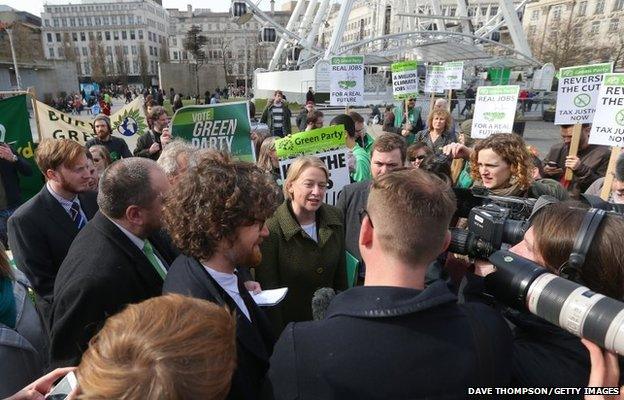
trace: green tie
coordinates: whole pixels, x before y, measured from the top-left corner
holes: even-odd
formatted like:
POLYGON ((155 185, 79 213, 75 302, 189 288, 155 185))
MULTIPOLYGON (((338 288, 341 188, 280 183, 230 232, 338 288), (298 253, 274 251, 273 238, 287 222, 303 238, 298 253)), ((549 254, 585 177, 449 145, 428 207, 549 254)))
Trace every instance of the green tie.
POLYGON ((153 248, 151 244, 148 240, 145 240, 143 249, 142 250, 159 275, 164 281, 166 273, 161 265, 158 260, 154 252, 153 248))

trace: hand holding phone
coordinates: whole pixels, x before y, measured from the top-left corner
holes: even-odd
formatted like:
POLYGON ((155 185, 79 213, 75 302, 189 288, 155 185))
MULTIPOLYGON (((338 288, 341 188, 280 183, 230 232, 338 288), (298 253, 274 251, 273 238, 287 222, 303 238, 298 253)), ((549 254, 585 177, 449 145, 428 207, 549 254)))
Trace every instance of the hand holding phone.
POLYGON ((45 397, 48 400, 66 400, 72 392, 77 386, 77 380, 75 375, 73 371, 70 371, 45 397))

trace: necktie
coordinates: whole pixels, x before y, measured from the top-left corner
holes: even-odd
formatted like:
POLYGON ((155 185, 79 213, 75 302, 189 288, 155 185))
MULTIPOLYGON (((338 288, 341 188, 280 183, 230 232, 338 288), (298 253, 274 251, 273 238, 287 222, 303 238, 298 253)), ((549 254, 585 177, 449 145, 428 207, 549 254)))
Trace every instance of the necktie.
POLYGON ((154 252, 154 250, 151 244, 148 240, 145 240, 144 245, 142 250, 148 259, 159 275, 164 281, 166 272, 161 265, 158 260, 154 252))
POLYGON ((86 223, 86 222, 82 215, 79 203, 76 201, 74 201, 71 206, 70 209, 70 215, 72 219, 76 225, 78 229, 81 229, 86 223))

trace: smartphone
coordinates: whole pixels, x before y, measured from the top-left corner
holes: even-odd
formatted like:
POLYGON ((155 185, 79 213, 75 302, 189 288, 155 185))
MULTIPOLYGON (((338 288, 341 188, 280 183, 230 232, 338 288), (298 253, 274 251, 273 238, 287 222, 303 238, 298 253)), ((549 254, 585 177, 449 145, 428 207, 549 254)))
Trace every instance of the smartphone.
POLYGON ((556 162, 552 161, 549 161, 545 164, 547 164, 547 166, 554 168, 558 168, 558 164, 556 162))
POLYGON ((65 400, 77 385, 77 380, 75 375, 73 371, 62 378, 56 386, 44 397, 48 400, 65 400))

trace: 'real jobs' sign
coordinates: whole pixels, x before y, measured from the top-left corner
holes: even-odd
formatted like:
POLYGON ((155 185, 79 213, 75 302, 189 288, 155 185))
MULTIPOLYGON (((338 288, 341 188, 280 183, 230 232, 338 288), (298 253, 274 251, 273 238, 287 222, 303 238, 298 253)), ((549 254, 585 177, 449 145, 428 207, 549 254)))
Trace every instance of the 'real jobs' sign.
POLYGON ((339 106, 364 105, 364 56, 338 56, 331 58, 330 105, 335 106, 339 106))
POLYGON ((507 86, 482 86, 477 89, 475 108, 472 124, 471 137, 477 139, 484 139, 495 133, 508 133, 512 132, 516 109, 519 90, 519 86, 515 85, 507 86))
POLYGON ((603 79, 603 74, 611 73, 613 68, 613 63, 598 64, 561 68, 560 73, 555 118, 555 125, 562 125, 591 123, 594 117, 599 90, 603 79))

